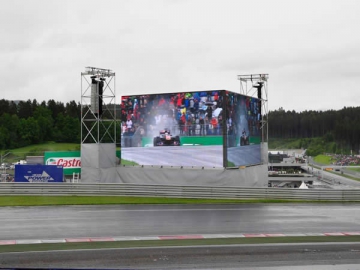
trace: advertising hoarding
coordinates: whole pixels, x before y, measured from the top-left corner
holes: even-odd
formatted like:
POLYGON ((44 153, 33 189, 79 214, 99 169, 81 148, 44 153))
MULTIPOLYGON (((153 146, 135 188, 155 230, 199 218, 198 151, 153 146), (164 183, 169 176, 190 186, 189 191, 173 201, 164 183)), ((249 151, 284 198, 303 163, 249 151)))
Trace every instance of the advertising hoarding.
MULTIPOLYGON (((49 151, 44 153, 44 164, 47 165, 55 165, 62 166, 64 171, 64 175, 68 175, 69 176, 74 174, 72 173, 81 173, 81 155, 80 151, 63 151, 53 152, 49 151)), ((121 156, 120 150, 116 150, 116 155, 120 160, 121 156)))
POLYGON ((188 92, 145 95, 123 96, 121 104, 121 120, 122 124, 121 141, 121 155, 122 159, 141 165, 176 166, 207 167, 224 167, 223 150, 223 128, 222 113, 223 102, 222 91, 210 91, 188 92))
POLYGON ((44 157, 44 164, 47 165, 55 165, 62 166, 64 170, 64 175, 71 175, 74 173, 80 173, 81 169, 81 164, 80 151, 60 151, 58 152, 45 152, 44 157))
POLYGON ((63 182, 63 167, 54 165, 15 165, 15 182, 21 182, 40 183, 63 182))

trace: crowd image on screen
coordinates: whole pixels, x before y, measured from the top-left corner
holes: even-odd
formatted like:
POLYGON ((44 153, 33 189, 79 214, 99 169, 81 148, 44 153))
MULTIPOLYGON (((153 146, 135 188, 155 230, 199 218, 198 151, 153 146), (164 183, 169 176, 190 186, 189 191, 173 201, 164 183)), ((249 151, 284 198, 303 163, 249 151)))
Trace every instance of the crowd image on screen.
POLYGON ((222 135, 222 105, 223 99, 219 91, 204 91, 200 92, 177 93, 169 94, 148 95, 132 96, 122 96, 121 109, 122 132, 124 136, 131 136, 138 132, 145 136, 157 136, 160 130, 167 128, 170 130, 171 134, 185 136, 197 136, 222 135))

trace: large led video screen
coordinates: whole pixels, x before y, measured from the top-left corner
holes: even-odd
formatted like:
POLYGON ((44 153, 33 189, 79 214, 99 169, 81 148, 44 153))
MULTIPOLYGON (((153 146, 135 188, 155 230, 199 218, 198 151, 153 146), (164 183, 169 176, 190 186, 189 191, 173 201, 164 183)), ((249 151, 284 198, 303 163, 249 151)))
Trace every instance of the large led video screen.
POLYGON ((225 116, 226 114, 227 135, 225 144, 226 150, 226 158, 227 162, 226 167, 233 167, 255 165, 261 163, 261 100, 256 98, 246 96, 226 91, 225 104, 224 108, 226 111, 225 116))
POLYGON ((121 156, 123 165, 143 165, 197 167, 224 167, 223 144, 223 122, 222 118, 223 104, 223 91, 203 91, 199 92, 191 92, 122 96, 121 101, 121 156))

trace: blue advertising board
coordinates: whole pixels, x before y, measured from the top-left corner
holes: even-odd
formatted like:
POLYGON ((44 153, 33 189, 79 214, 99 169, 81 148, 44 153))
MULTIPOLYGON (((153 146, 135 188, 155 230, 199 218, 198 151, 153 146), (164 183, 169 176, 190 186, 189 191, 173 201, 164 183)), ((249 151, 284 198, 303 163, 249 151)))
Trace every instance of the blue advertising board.
POLYGON ((23 182, 38 183, 45 182, 43 183, 59 182, 63 182, 63 166, 51 165, 15 165, 15 182, 23 182))

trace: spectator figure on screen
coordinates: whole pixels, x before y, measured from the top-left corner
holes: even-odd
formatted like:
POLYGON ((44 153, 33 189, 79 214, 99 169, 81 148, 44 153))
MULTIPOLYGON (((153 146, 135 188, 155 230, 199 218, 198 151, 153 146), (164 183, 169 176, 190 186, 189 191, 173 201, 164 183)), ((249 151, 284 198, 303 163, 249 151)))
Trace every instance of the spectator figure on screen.
POLYGON ((194 104, 193 108, 194 106, 194 111, 197 112, 198 112, 199 108, 199 100, 198 99, 194 99, 194 104))
POLYGON ((127 129, 126 122, 122 122, 122 134, 124 134, 125 133, 127 129))
POLYGON ((194 99, 192 96, 189 101, 189 108, 191 113, 194 113, 195 112, 194 105, 195 104, 194 99))
POLYGON ((209 124, 210 126, 209 120, 207 115, 204 119, 205 131, 205 135, 209 135, 209 124))
POLYGON ((126 126, 129 131, 132 127, 133 123, 131 119, 132 118, 128 116, 128 120, 126 122, 126 126))
POLYGON ((201 115, 199 119, 200 131, 200 136, 206 135, 205 134, 205 122, 203 117, 201 115))
POLYGON ((125 110, 122 110, 121 113, 121 120, 122 122, 126 122, 127 118, 127 115, 125 110))
POLYGON ((217 132, 218 135, 221 135, 222 133, 222 114, 220 113, 218 117, 217 132))
POLYGON ((212 117, 213 111, 212 106, 208 106, 206 111, 209 118, 210 120, 212 117))
POLYGON ((184 105, 186 108, 189 108, 190 104, 190 99, 186 96, 185 98, 184 105))
POLYGON ((158 107, 160 107, 160 108, 164 106, 166 102, 163 96, 162 96, 159 101, 158 103, 158 107))
POLYGON ((211 120, 211 124, 213 129, 213 135, 215 135, 217 131, 218 123, 217 119, 215 118, 217 117, 213 117, 211 120))
POLYGON ((192 136, 195 136, 196 134, 196 120, 194 114, 192 114, 191 117, 191 122, 192 136))
POLYGON ((186 120, 185 113, 182 113, 182 114, 179 121, 180 134, 183 135, 184 135, 186 123, 186 120))
POLYGON ((192 136, 192 125, 191 116, 186 123, 187 134, 188 136, 192 136))

